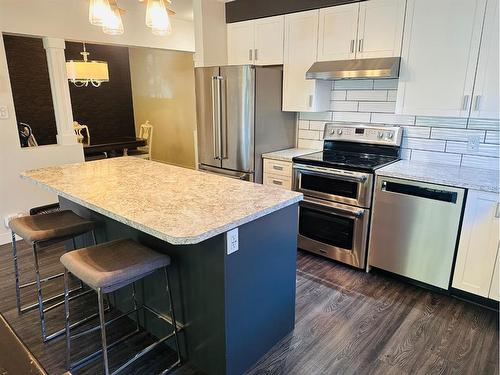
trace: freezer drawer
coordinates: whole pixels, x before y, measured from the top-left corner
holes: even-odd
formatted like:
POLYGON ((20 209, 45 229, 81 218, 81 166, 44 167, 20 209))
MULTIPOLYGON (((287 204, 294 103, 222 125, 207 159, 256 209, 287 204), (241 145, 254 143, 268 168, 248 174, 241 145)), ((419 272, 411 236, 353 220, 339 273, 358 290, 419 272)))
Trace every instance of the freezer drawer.
POLYGON ((372 223, 369 242, 369 265, 385 270, 434 286, 448 290, 464 200, 465 191, 458 188, 379 176, 376 181, 372 214, 372 223))

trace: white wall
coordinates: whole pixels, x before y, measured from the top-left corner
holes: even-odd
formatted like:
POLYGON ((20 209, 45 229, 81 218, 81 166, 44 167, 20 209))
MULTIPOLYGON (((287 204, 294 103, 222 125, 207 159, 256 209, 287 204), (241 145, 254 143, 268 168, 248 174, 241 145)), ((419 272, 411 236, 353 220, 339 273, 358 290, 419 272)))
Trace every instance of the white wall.
MULTIPOLYGON (((135 0, 120 0, 120 6, 128 10, 123 17, 125 32, 123 36, 110 36, 103 33, 100 28, 88 24, 88 2, 84 0, 0 0, 0 33, 10 33, 63 38, 67 40, 149 47, 194 52, 194 29, 193 22, 173 19, 173 35, 165 37, 154 36, 144 24, 145 5, 135 0)), ((11 214, 28 211, 32 207, 56 201, 56 197, 20 179, 19 174, 23 171, 48 166, 83 161, 83 152, 80 144, 43 146, 31 149, 21 149, 17 133, 17 125, 3 41, 0 36, 0 106, 6 106, 10 115, 8 119, 0 120, 0 244, 10 241, 10 234, 3 224, 5 217, 11 214)))
POLYGON ((130 46, 138 46, 187 51, 194 52, 194 26, 193 22, 172 17, 172 23, 173 33, 168 36, 154 36, 145 24, 146 5, 136 0, 119 0, 120 7, 126 9, 126 13, 122 16, 125 33, 120 36, 111 36, 103 33, 100 27, 93 26, 88 21, 88 1, 84 0, 0 0, 0 29, 4 32, 63 38, 72 41, 85 41, 97 43, 119 44, 130 46))
POLYGON ((215 66, 227 64, 227 30, 225 20, 225 5, 223 1, 219 0, 193 0, 193 10, 195 26, 195 40, 196 50, 194 58, 195 63, 195 67, 215 66))

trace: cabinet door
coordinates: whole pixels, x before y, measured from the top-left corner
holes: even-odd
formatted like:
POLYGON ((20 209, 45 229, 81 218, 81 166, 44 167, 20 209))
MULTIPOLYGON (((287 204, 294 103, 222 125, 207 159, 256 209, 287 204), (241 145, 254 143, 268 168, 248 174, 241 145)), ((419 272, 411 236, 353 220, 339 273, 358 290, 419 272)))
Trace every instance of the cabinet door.
POLYGON ((387 57, 400 56, 401 52, 402 37, 405 7, 406 0, 371 0, 360 3, 357 47, 356 58, 364 58, 387 57))
POLYGON ((472 98, 472 92, 480 41, 480 37, 485 7, 485 0, 408 0, 399 85, 396 112, 400 114, 438 116, 468 117, 472 98))
POLYGON ((228 61, 228 65, 234 65, 253 64, 254 58, 253 54, 254 46, 254 21, 246 21, 233 23, 227 25, 227 39, 228 61))
POLYGON ((255 39, 254 60, 256 65, 276 65, 283 64, 284 30, 284 16, 279 16, 275 17, 269 17, 255 20, 255 39))
POLYGON ((498 196, 493 193, 488 193, 470 190, 468 194, 465 212, 462 226, 452 285, 455 288, 469 292, 484 297, 488 297, 493 276, 499 241, 498 196))
POLYGON ((500 263, 498 248, 497 251, 497 256, 495 264, 495 266, 491 283, 489 294, 489 298, 498 301, 500 301, 500 280, 499 261, 500 263))
POLYGON ((307 80, 305 77, 307 71, 316 60, 317 48, 318 22, 319 10, 315 10, 285 15, 285 34, 284 57, 283 88, 283 111, 302 112, 312 112, 325 111, 329 109, 329 98, 331 86, 331 82, 327 81, 311 80, 307 80))
POLYGON ((352 59, 355 57, 356 40, 357 32, 359 6, 358 2, 353 4, 342 5, 328 8, 320 9, 319 14, 319 36, 317 60, 322 61, 352 59))
POLYGON ((472 106, 471 117, 496 119, 500 118, 499 113, 499 102, 500 100, 499 91, 499 17, 498 0, 488 0, 487 8, 480 50, 479 59, 474 90, 474 98, 472 106))

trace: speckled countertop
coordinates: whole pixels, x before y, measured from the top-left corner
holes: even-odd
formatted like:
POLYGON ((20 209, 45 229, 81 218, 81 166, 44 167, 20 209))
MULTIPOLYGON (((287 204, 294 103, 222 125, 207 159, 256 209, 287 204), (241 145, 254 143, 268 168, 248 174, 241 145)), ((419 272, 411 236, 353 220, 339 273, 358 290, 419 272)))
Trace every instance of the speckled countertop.
POLYGON ((262 158, 291 162, 294 157, 296 157, 316 152, 320 151, 318 150, 298 148, 293 148, 262 154, 262 158))
POLYGON ((210 238, 302 200, 302 194, 279 188, 251 183, 216 175, 132 157, 121 157, 111 159, 46 168, 25 172, 21 176, 67 199, 139 230, 173 244, 194 244, 210 238))
POLYGON ((403 160, 398 162, 391 164, 376 171, 377 175, 407 179, 465 188, 489 192, 500 193, 499 172, 495 170, 465 167, 434 163, 428 163, 403 160))

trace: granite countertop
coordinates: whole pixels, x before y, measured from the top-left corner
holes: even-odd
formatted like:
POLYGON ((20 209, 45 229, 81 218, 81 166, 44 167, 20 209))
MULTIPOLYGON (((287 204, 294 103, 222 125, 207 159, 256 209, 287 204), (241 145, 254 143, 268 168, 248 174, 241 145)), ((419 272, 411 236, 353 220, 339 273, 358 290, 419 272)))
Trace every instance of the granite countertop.
POLYGON ((193 244, 198 243, 302 200, 302 194, 275 187, 261 185, 212 174, 132 157, 117 158, 45 168, 22 173, 21 177, 76 203, 172 244, 193 244))
POLYGON ((293 148, 262 154, 262 158, 291 162, 294 157, 296 157, 316 152, 321 150, 308 149, 298 148, 293 148))
POLYGON ((401 161, 391 164, 376 171, 377 175, 407 179, 470 189, 478 190, 487 192, 500 193, 499 172, 495 170, 456 166, 443 164, 401 160, 401 161))

